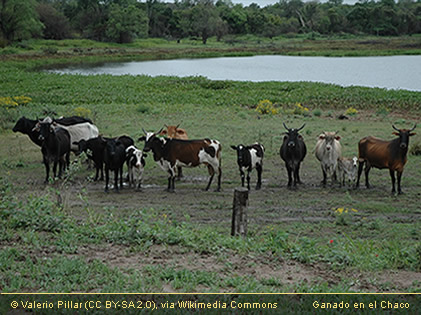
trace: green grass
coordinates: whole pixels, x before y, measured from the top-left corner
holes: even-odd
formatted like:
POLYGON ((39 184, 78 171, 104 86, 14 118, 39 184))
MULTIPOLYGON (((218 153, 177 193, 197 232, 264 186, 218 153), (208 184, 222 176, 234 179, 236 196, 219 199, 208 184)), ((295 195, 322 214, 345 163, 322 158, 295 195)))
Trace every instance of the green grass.
MULTIPOLYGON (((370 176, 374 189, 347 190, 336 187, 320 188, 320 167, 312 152, 317 136, 324 130, 339 130, 344 156, 357 155, 357 141, 368 134, 390 140, 393 124, 403 127, 413 126, 420 118, 421 93, 356 87, 345 88, 317 83, 264 83, 213 81, 200 77, 178 78, 174 77, 88 76, 50 74, 33 70, 58 63, 115 60, 151 58, 154 50, 173 49, 174 43, 150 40, 131 44, 133 49, 150 48, 144 55, 122 53, 87 55, 23 56, 9 56, 0 63, 0 97, 29 96, 31 102, 9 109, 1 107, 0 186, 0 287, 3 292, 33 291, 155 292, 169 289, 178 292, 198 291, 213 292, 268 292, 409 291, 420 292, 420 283, 416 281, 421 265, 419 192, 421 185, 420 157, 409 155, 403 178, 404 196, 391 196, 388 171, 373 170, 370 176), (176 184, 177 194, 169 195, 159 190, 166 185, 166 176, 148 156, 144 191, 139 193, 124 191, 120 194, 104 194, 102 184, 92 184, 91 175, 80 162, 74 164, 65 180, 42 185, 44 173, 39 149, 24 136, 10 131, 19 116, 35 117, 71 115, 77 108, 89 114, 104 136, 127 134, 137 139, 142 129, 157 130, 165 124, 182 124, 191 138, 211 137, 221 141, 223 149, 223 192, 219 194, 199 191, 204 182, 187 180, 176 184), (233 188, 239 185, 239 174, 231 144, 250 143, 261 141, 266 147, 263 191, 250 193, 248 238, 242 239, 229 236, 233 188), (296 191, 286 190, 285 171, 279 157, 279 147, 282 140, 283 122, 290 126, 306 125, 303 134, 309 151, 302 168, 306 185, 296 191), (258 103, 267 99, 280 111, 275 115, 260 115, 254 110, 258 103), (356 108, 358 113, 345 122, 335 118, 350 107, 356 108), (310 109, 308 114, 294 113, 297 102, 310 109), (399 284, 400 272, 411 274, 405 285, 399 284), (337 214, 334 210, 341 207, 359 211, 337 214), (282 273, 284 269, 295 275, 292 280, 282 273), (382 275, 399 274, 385 281, 382 275)), ((49 45, 59 46, 59 51, 76 47, 102 49, 109 44, 80 41, 47 42, 33 41, 34 51, 49 45)), ((197 56, 209 53, 222 54, 226 52, 189 48, 190 42, 185 48, 172 50, 169 56, 197 56)), ((205 169, 185 170, 187 176, 205 176, 205 169)), ((334 45, 323 39, 319 40, 327 45, 334 45)), ((225 45, 211 41, 211 46, 225 45)), ((249 53, 247 48, 236 53, 249 53)))

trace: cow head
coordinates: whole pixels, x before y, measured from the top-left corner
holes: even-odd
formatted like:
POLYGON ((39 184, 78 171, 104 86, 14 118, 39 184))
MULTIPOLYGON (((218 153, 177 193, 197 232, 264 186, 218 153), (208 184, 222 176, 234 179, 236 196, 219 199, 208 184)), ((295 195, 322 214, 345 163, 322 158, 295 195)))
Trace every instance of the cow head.
POLYGON ((162 130, 161 130, 160 134, 161 136, 165 136, 169 138, 181 139, 185 139, 187 138, 187 134, 185 130, 177 127, 181 126, 180 125, 179 123, 177 126, 173 126, 163 125, 167 128, 162 130))
POLYGON ((77 142, 78 141, 76 141, 71 144, 76 145, 78 146, 78 152, 86 152, 88 148, 87 145, 87 141, 83 139, 77 142))
POLYGON ((327 151, 330 151, 334 145, 334 141, 336 140, 338 141, 342 138, 338 135, 336 134, 339 132, 323 132, 319 137, 319 139, 324 141, 324 145, 327 151))
POLYGON ((120 146, 124 147, 124 145, 118 140, 112 139, 108 139, 110 140, 106 140, 105 149, 111 157, 113 157, 115 156, 117 152, 117 148, 120 146))
POLYGON ((296 129, 292 128, 291 129, 287 127, 285 123, 283 123, 283 125, 287 131, 285 134, 283 142, 286 143, 287 147, 292 149, 295 148, 296 145, 298 141, 302 141, 303 139, 301 135, 299 135, 299 131, 303 129, 305 125, 305 122, 300 128, 296 129))
POLYGON ((133 165, 138 168, 145 164, 144 159, 145 158, 148 156, 140 150, 133 146, 134 145, 130 146, 126 149, 127 160, 133 160, 133 165))
POLYGON ((232 145, 231 144, 231 148, 237 152, 237 161, 239 165, 243 165, 243 163, 247 149, 246 148, 244 145, 241 144, 236 146, 232 145))
POLYGON ((397 131, 392 134, 399 136, 399 144, 400 148, 403 149, 403 150, 408 148, 409 141, 409 137, 414 135, 417 134, 412 132, 416 127, 417 125, 415 124, 413 128, 409 130, 407 129, 398 129, 393 125, 392 124, 392 128, 397 131))
POLYGON ((148 132, 142 128, 144 135, 137 140, 140 141, 145 141, 145 145, 143 151, 146 152, 152 151, 154 147, 159 146, 161 147, 165 143, 165 139, 157 137, 160 135, 160 134, 163 128, 162 128, 157 132, 148 132))
POLYGON ((39 125, 39 140, 43 141, 46 139, 48 139, 51 134, 55 134, 55 130, 51 123, 47 123, 38 123, 39 125))
POLYGON ((23 132, 28 129, 31 128, 26 124, 28 124, 28 120, 23 116, 18 120, 12 130, 14 131, 12 132, 23 132))

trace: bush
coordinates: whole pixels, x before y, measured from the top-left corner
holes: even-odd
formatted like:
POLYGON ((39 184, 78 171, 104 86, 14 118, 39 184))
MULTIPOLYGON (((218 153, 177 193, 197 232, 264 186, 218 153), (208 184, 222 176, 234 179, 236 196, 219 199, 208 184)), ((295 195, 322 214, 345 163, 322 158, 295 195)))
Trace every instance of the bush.
POLYGON ((261 114, 264 115, 275 115, 279 112, 278 111, 274 106, 272 102, 268 100, 264 100, 260 101, 256 108, 256 111, 261 114))
POLYGON ((354 116, 358 113, 358 110, 354 108, 352 106, 350 107, 345 111, 345 115, 354 116))

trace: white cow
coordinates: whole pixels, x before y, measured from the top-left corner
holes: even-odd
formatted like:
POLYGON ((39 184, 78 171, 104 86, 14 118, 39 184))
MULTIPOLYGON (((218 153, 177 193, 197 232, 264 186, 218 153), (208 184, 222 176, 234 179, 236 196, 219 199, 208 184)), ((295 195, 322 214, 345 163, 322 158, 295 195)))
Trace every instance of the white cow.
POLYGON ((326 186, 327 177, 331 177, 332 181, 336 180, 338 160, 341 156, 341 151, 340 136, 335 133, 337 132, 324 132, 318 136, 318 140, 316 144, 315 151, 316 158, 320 161, 323 174, 322 184, 326 186))

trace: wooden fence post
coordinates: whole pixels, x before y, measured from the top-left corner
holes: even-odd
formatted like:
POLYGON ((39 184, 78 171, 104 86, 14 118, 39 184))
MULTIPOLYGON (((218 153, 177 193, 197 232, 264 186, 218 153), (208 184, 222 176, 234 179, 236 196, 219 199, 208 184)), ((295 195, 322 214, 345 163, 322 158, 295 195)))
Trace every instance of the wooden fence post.
POLYGON ((247 235, 247 215, 248 197, 248 193, 249 193, 247 188, 242 187, 240 188, 235 188, 234 193, 233 206, 232 223, 231 236, 238 236, 240 235, 244 237, 247 235))

